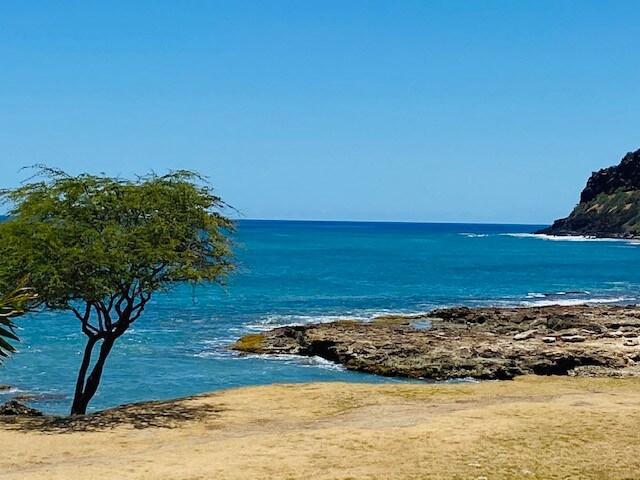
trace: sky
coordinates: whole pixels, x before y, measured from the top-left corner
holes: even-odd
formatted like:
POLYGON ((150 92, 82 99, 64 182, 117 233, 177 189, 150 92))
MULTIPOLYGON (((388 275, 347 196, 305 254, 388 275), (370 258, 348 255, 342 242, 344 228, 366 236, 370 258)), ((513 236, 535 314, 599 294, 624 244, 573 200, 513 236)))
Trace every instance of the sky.
POLYGON ((30 175, 19 168, 41 162, 73 173, 90 172, 129 177, 154 170, 191 169, 209 176, 217 192, 246 218, 507 223, 545 224, 570 212, 591 171, 617 163, 626 152, 640 148, 640 1, 377 1, 373 0, 273 1, 38 1, 0 2, 0 188, 12 188, 30 175))

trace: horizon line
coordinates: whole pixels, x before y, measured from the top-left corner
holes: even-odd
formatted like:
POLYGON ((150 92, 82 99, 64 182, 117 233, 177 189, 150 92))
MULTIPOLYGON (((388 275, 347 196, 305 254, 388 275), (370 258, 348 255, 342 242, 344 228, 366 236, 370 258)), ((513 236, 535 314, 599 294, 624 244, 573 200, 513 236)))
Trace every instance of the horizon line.
POLYGON ((497 222, 472 222, 450 221, 415 221, 393 220, 345 220, 323 219, 285 219, 245 218, 232 218, 233 221, 253 221, 276 222, 301 222, 350 223, 374 223, 397 224, 429 224, 452 225, 491 225, 496 226, 503 225, 532 226, 548 226, 552 223, 519 223, 497 222))

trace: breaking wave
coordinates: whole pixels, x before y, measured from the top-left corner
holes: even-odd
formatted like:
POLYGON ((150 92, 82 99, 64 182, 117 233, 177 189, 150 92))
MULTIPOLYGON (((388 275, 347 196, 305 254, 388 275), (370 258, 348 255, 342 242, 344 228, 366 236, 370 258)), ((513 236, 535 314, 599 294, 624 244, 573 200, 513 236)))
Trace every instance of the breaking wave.
POLYGON ((564 236, 559 236, 543 234, 523 233, 502 233, 498 235, 519 238, 533 238, 550 241, 586 242, 613 242, 622 243, 630 245, 640 245, 640 240, 635 239, 603 238, 587 236, 570 235, 564 236))
POLYGON ((557 298, 553 299, 535 300, 520 302, 524 306, 554 306, 552 305, 567 306, 585 305, 596 304, 624 304, 635 301, 637 298, 629 297, 614 297, 612 298, 573 298, 563 299, 557 298))

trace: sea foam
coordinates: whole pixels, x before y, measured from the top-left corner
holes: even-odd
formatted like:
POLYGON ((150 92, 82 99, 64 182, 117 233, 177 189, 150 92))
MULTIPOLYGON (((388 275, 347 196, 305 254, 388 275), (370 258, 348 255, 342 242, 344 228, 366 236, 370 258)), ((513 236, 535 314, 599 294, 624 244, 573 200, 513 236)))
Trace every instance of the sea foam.
POLYGON ((523 233, 502 233, 498 235, 519 238, 534 238, 543 240, 554 241, 581 242, 613 242, 622 243, 630 245, 640 245, 640 240, 634 239, 612 238, 604 238, 588 236, 571 235, 561 236, 543 234, 523 233))
POLYGON ((563 299, 541 300, 522 301, 520 305, 531 307, 556 306, 571 306, 597 304, 621 304, 635 301, 637 298, 629 297, 616 297, 612 298, 575 298, 563 299))

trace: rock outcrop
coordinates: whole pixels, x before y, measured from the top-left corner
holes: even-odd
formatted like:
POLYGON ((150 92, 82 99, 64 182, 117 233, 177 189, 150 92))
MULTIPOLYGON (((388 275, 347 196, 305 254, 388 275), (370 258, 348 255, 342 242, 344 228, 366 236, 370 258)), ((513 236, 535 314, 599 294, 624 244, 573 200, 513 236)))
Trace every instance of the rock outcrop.
POLYGON ((581 194, 580 203, 584 203, 592 201, 600 194, 612 194, 619 190, 628 191, 640 190, 640 149, 635 152, 629 152, 624 156, 619 165, 606 168, 592 174, 581 194))
POLYGON ((640 150, 628 153, 622 160, 619 165, 606 168, 592 174, 580 196, 580 202, 568 217, 555 221, 551 227, 535 232, 540 234, 563 235, 582 235, 600 237, 615 237, 624 238, 640 236, 640 150))
POLYGON ((480 379, 509 379, 522 374, 570 375, 640 376, 640 307, 602 306, 549 306, 526 308, 483 308, 471 309, 463 307, 437 310, 423 316, 403 317, 380 317, 369 322, 343 321, 312 325, 283 327, 242 338, 231 348, 246 353, 289 354, 320 357, 343 365, 350 370, 392 376, 441 380, 470 377, 480 379), (426 322, 429 328, 415 328, 414 324, 422 325, 426 322))
POLYGON ((0 406, 0 415, 19 416, 24 416, 28 417, 41 416, 44 414, 43 413, 33 408, 24 405, 14 400, 11 400, 1 405, 0 406))

